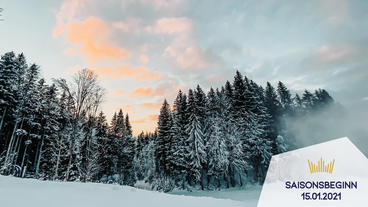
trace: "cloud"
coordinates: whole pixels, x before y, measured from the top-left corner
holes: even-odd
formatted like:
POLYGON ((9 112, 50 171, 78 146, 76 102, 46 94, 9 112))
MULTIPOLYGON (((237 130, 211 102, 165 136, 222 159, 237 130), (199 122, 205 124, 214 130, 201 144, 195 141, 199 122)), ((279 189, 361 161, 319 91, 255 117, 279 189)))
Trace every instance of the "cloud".
POLYGON ((120 110, 120 108, 123 112, 133 114, 137 114, 137 112, 135 108, 136 107, 132 107, 134 106, 130 104, 126 104, 126 105, 123 106, 125 107, 121 107, 114 109, 116 110, 120 110))
POLYGON ((115 79, 119 79, 128 77, 140 74, 145 72, 146 70, 146 68, 142 66, 135 69, 133 69, 127 66, 124 66, 113 69, 109 67, 101 66, 95 68, 95 72, 97 73, 102 77, 109 77, 115 79))
POLYGON ((138 87, 131 93, 130 92, 130 96, 137 98, 145 97, 160 96, 165 96, 165 90, 162 88, 157 87, 154 91, 152 88, 138 87))
POLYGON ((152 44, 144 44, 140 46, 140 49, 142 53, 146 53, 147 52, 154 47, 153 46, 152 44))
POLYGON ((185 17, 180 17, 182 18, 164 18, 157 20, 154 26, 148 26, 146 30, 150 33, 159 34, 173 34, 188 33, 192 28, 192 21, 189 19, 185 17))
POLYGON ((177 59, 178 63, 180 64, 181 68, 186 69, 204 69, 213 66, 215 66, 215 63, 210 61, 206 56, 202 49, 198 47, 188 47, 183 55, 179 55, 177 59))
MULTIPOLYGON (((188 1, 184 0, 130 0, 131 2, 136 1, 136 2, 139 1, 145 8, 149 7, 151 11, 153 8, 154 10, 154 12, 156 12, 162 15, 166 15, 171 16, 176 15, 185 11, 185 6, 187 5, 188 1)), ((123 1, 124 2, 127 0, 123 1)))
POLYGON ((123 90, 114 90, 114 96, 117 97, 122 96, 126 96, 126 95, 134 98, 151 97, 157 96, 164 97, 165 97, 166 93, 167 90, 164 89, 160 87, 158 87, 155 89, 153 89, 149 87, 147 88, 143 87, 139 87, 137 88, 131 92, 127 92, 123 90))
POLYGON ((140 120, 134 120, 130 122, 133 124, 137 124, 146 123, 146 121, 142 119, 138 119, 140 120))
POLYGON ((135 76, 134 80, 156 80, 161 78, 162 76, 163 78, 163 74, 159 72, 149 72, 145 73, 139 74, 135 76))
POLYGON ((142 19, 138 18, 130 18, 126 21, 122 21, 114 22, 113 25, 114 28, 122 30, 125 32, 130 32, 132 33, 139 34, 142 29, 141 26, 142 19))
POLYGON ((166 8, 175 7, 182 3, 184 1, 182 0, 152 0, 154 1, 150 1, 155 5, 156 8, 166 8))
POLYGON ((348 10, 349 6, 347 0, 324 0, 320 1, 317 1, 318 4, 323 13, 326 15, 326 22, 334 26, 339 26, 347 24, 349 21, 349 17, 348 10))
POLYGON ((138 98, 148 96, 148 97, 153 96, 154 96, 154 93, 152 89, 150 88, 138 87, 140 88, 135 89, 131 94, 131 96, 138 98))
POLYGON ((151 121, 158 121, 158 119, 159 115, 157 114, 153 114, 155 115, 148 115, 147 118, 151 121))
POLYGON ((114 95, 115 97, 122 96, 123 96, 127 93, 123 90, 114 90, 114 95))
POLYGON ((218 73, 214 74, 210 74, 206 77, 207 78, 205 79, 211 83, 222 84, 226 82, 227 81, 227 77, 224 74, 218 73))
POLYGON ((142 103, 141 105, 148 109, 157 110, 158 110, 162 107, 162 103, 142 103))
POLYGON ((135 69, 125 66, 112 69, 112 68, 104 66, 97 66, 99 67, 95 67, 95 72, 99 74, 102 78, 107 77, 109 77, 116 80, 123 78, 132 77, 134 77, 134 80, 154 80, 159 79, 164 75, 161 73, 156 71, 154 72, 147 72, 147 68, 143 66, 141 66, 135 69))
POLYGON ((75 45, 75 47, 67 49, 67 53, 73 55, 82 55, 87 57, 89 62, 97 62, 101 60, 111 60, 126 59, 130 57, 130 52, 125 49, 114 46, 114 42, 108 41, 108 36, 110 32, 104 22, 97 18, 91 17, 82 22, 74 20, 68 23, 64 26, 59 26, 55 29, 54 33, 56 36, 61 34, 61 31, 66 32, 67 40, 75 45))
POLYGON ((357 63, 368 63, 367 56, 368 58, 368 49, 366 48, 368 45, 368 41, 358 41, 360 42, 328 44, 318 47, 312 48, 311 55, 304 60, 304 64, 305 63, 313 70, 323 70, 342 67, 342 66, 357 63))
POLYGON ((175 38, 171 44, 167 46, 163 54, 163 57, 171 58, 175 58, 181 69, 188 70, 203 69, 211 67, 215 65, 216 61, 210 55, 205 53, 202 48, 198 46, 198 44, 193 35, 193 21, 185 17, 181 17, 179 18, 164 18, 157 20, 154 26, 148 26, 146 30, 150 33, 157 34, 162 34, 175 36, 175 38))
POLYGON ((141 59, 144 63, 148 63, 149 59, 146 55, 141 55, 140 57, 140 61, 141 59))
POLYGON ((71 21, 74 20, 74 19, 76 15, 81 9, 85 5, 85 1, 83 0, 65 0, 61 5, 61 6, 58 11, 54 11, 56 20, 57 21, 57 25, 53 32, 54 37, 61 34, 66 28, 66 23, 71 21))

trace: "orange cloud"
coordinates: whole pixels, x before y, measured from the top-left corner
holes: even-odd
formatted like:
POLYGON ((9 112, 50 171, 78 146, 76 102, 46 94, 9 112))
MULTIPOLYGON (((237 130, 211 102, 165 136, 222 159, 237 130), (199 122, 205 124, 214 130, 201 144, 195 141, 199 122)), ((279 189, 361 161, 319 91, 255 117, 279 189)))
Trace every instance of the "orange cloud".
POLYGON ((142 119, 138 119, 140 120, 135 120, 131 121, 131 123, 136 124, 146 123, 146 121, 142 119))
POLYGON ((140 87, 136 89, 130 94, 134 97, 141 98, 139 97, 149 96, 153 96, 154 94, 153 90, 150 88, 149 88, 140 87))
POLYGON ((138 87, 132 92, 127 92, 123 90, 114 90, 114 95, 115 97, 127 95, 136 98, 146 97, 159 96, 164 97, 165 95, 165 91, 163 88, 159 87, 153 90, 152 88, 138 87))
POLYGON ((78 12, 80 12, 87 2, 84 0, 65 0, 61 5, 61 6, 57 12, 55 13, 55 17, 57 22, 57 26, 55 30, 53 31, 53 35, 54 37, 61 34, 66 28, 66 26, 65 22, 69 22, 73 20, 78 12))
POLYGON ((68 49, 66 52, 73 55, 77 54, 86 56, 89 62, 96 62, 102 60, 107 60, 126 59, 130 57, 130 52, 122 48, 115 47, 113 42, 109 41, 107 38, 110 32, 104 22, 99 19, 91 17, 83 22, 77 21, 72 21, 65 25, 61 24, 55 29, 53 34, 56 36, 60 34, 65 31, 67 36, 68 41, 75 44, 76 48, 72 49, 68 49))
POLYGON ((122 96, 126 94, 127 93, 123 90, 115 90, 114 92, 114 96, 117 97, 118 96, 122 96))
POLYGON ((143 73, 136 76, 135 76, 134 80, 153 80, 160 79, 163 75, 159 72, 146 72, 148 73, 143 73))
POLYGON ((144 63, 147 63, 149 60, 149 58, 145 55, 141 55, 140 58, 144 63))
POLYGON ((163 75, 159 72, 145 72, 147 71, 146 67, 142 66, 135 69, 133 69, 127 66, 125 66, 113 69, 109 67, 101 66, 95 68, 95 72, 99 74, 102 77, 109 77, 116 80, 129 77, 134 76, 134 80, 155 80, 161 78, 163 75))
POLYGON ((114 79, 118 79, 128 77, 139 74, 144 73, 146 70, 146 68, 142 66, 138 68, 134 69, 131 68, 127 66, 125 66, 113 69, 109 67, 101 66, 95 68, 95 72, 99 74, 103 77, 110 77, 114 79))
POLYGON ((148 115, 147 118, 151 121, 158 121, 158 119, 159 115, 157 114, 153 115, 148 115))
POLYGON ((148 109, 152 109, 157 110, 161 108, 162 107, 162 103, 145 103, 141 104, 141 105, 148 109))
POLYGON ((134 105, 128 104, 127 103, 124 107, 120 107, 115 109, 117 111, 121 109, 122 109, 123 112, 127 113, 129 112, 131 114, 137 114, 136 109, 132 106, 134 105))
POLYGON ((52 34, 53 34, 53 37, 55 37, 61 34, 65 29, 65 25, 58 25, 55 30, 54 30, 52 34))
POLYGON ((165 96, 165 90, 162 88, 158 87, 154 90, 151 88, 137 87, 131 94, 130 92, 130 96, 137 98, 145 97, 160 96, 165 96))

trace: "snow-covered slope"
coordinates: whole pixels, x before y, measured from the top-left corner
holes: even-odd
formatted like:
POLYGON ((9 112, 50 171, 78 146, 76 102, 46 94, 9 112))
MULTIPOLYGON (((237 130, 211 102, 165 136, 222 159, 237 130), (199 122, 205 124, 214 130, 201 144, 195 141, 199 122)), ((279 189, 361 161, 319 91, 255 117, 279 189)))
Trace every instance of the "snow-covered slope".
MULTIPOLYGON (((176 195, 154 192, 130 187, 115 185, 110 185, 91 183, 81 183, 40 181, 32 179, 22 179, 4 176, 0 176, 0 206, 13 207, 19 207, 23 206, 34 207, 114 207, 122 206, 127 207, 170 207, 174 206, 193 207, 197 206, 203 207, 207 206, 214 207, 237 207, 256 206, 259 194, 260 188, 250 189, 256 196, 251 196, 249 202, 240 202, 242 195, 247 196, 247 190, 241 190, 237 192, 233 191, 224 191, 225 194, 219 196, 221 192, 212 192, 213 195, 224 198, 224 195, 236 195, 237 200, 221 199, 210 197, 198 197, 201 196, 211 196, 211 192, 194 192, 183 195, 176 195)), ((179 191, 174 194, 181 194, 179 191)))

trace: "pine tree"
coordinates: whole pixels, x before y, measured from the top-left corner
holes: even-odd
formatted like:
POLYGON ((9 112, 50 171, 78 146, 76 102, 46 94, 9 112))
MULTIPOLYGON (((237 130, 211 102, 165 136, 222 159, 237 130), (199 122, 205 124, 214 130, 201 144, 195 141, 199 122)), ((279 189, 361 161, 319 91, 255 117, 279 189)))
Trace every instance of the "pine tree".
POLYGON ((155 144, 154 140, 150 140, 148 144, 143 147, 142 152, 139 158, 143 164, 140 166, 142 171, 142 174, 144 178, 144 181, 147 182, 152 183, 155 177, 155 170, 156 168, 155 163, 156 165, 155 156, 155 144))
POLYGON ((283 153, 288 151, 288 148, 282 136, 279 135, 276 140, 277 152, 279 153, 283 153))
POLYGON ((186 156, 186 141, 188 137, 185 132, 185 128, 188 123, 187 114, 187 98, 185 94, 180 90, 174 102, 173 109, 173 124, 172 126, 173 134, 171 151, 172 157, 169 161, 172 163, 173 169, 171 169, 174 176, 175 182, 177 187, 185 188, 185 180, 189 170, 188 162, 186 156))
POLYGON ((333 99, 325 89, 319 89, 315 91, 314 96, 313 105, 315 110, 318 110, 323 109, 327 106, 328 106, 335 101, 333 99))
POLYGON ((245 153, 243 149, 244 149, 244 145, 240 138, 240 132, 236 130, 236 126, 233 124, 229 124, 224 130, 223 128, 224 132, 226 129, 226 143, 228 150, 229 155, 228 156, 229 164, 228 171, 228 175, 226 179, 227 183, 227 188, 229 188, 231 183, 231 187, 235 187, 237 182, 240 185, 242 185, 242 179, 244 179, 240 176, 245 176, 246 171, 249 166, 246 160, 250 158, 250 154, 249 152, 245 153), (236 180, 236 175, 239 175, 237 179, 236 180))
POLYGON ((293 104, 294 111, 295 111, 297 115, 301 116, 304 110, 303 109, 303 102, 298 93, 297 95, 296 93, 293 104))
POLYGON ((169 159, 170 161, 172 155, 170 151, 171 147, 171 140, 173 135, 172 130, 172 116, 169 104, 167 103, 166 99, 165 99, 161 108, 158 123, 158 132, 156 144, 156 163, 156 172, 159 173, 163 173, 164 176, 170 176, 170 172, 168 169, 169 165, 169 159))
POLYGON ((277 91, 280 101, 280 102, 282 109, 282 113, 285 115, 292 115, 292 104, 293 100, 292 100, 290 91, 287 88, 280 80, 277 87, 277 91))
POLYGON ((222 123, 221 118, 216 117, 211 119, 210 124, 210 129, 211 133, 208 140, 206 148, 208 152, 208 176, 214 179, 212 182, 208 182, 208 189, 221 188, 221 181, 220 183, 221 176, 223 176, 227 173, 229 164, 228 158, 229 154, 227 150, 225 135, 221 129, 222 123), (217 181, 216 185, 214 180, 218 180, 217 181))
POLYGON ((267 111, 267 109, 264 105, 262 94, 262 89, 255 83, 251 81, 246 81, 249 95, 253 104, 252 110, 249 112, 249 116, 247 137, 249 149, 251 156, 252 164, 253 164, 257 179, 257 181, 263 182, 272 153, 272 141, 270 135, 270 121, 270 116, 267 111))
POLYGON ((54 138, 52 142, 51 141, 51 146, 53 150, 50 152, 53 154, 54 164, 53 168, 55 169, 54 171, 53 180, 58 179, 59 179, 59 173, 62 169, 62 163, 66 160, 67 156, 66 156, 68 151, 67 146, 71 136, 70 137, 71 130, 71 126, 69 122, 69 116, 70 116, 66 108, 66 95, 67 94, 63 93, 60 98, 57 110, 57 118, 58 126, 57 135, 52 138, 54 138))
POLYGON ((125 185, 133 186, 136 182, 136 176, 134 170, 134 160, 135 150, 134 152, 135 147, 135 143, 133 137, 133 133, 128 114, 126 114, 125 121, 125 137, 124 148, 122 156, 124 161, 123 164, 123 172, 124 176, 123 183, 125 185))
POLYGON ((100 152, 99 159, 99 166, 101 166, 101 170, 98 176, 100 178, 104 177, 101 175, 108 175, 109 173, 108 168, 109 170, 109 166, 108 147, 109 149, 108 140, 108 125, 104 113, 101 111, 98 116, 96 122, 96 136, 98 147, 98 151, 100 152))
POLYGON ((118 137, 124 137, 126 134, 126 129, 123 112, 122 109, 120 109, 116 118, 116 123, 115 127, 114 132, 118 137))
POLYGON ((272 148, 274 153, 276 148, 275 143, 276 138, 280 133, 280 128, 279 130, 280 124, 280 119, 279 121, 280 115, 280 104, 278 100, 277 99, 277 95, 275 90, 272 85, 268 82, 267 83, 267 84, 264 97, 265 97, 265 106, 267 109, 267 111, 270 116, 270 120, 269 135, 270 139, 273 143, 272 148))
MULTIPOLYGON (((25 115, 22 113, 26 104, 29 100, 28 93, 32 87, 31 86, 35 83, 38 78, 39 74, 39 66, 35 64, 32 64, 27 70, 27 72, 25 76, 24 82, 21 81, 21 78, 19 78, 20 74, 18 72, 18 99, 16 102, 16 109, 14 114, 15 122, 12 133, 7 150, 4 165, 5 166, 10 166, 8 165, 14 162, 13 158, 15 157, 10 157, 11 154, 14 153, 14 146, 16 139, 17 135, 16 133, 19 127, 19 125, 22 119, 21 117, 25 115)), ((8 169, 4 167, 4 171, 6 175, 8 170, 8 169)))
POLYGON ((314 95, 310 92, 307 90, 305 90, 303 94, 302 100, 304 108, 305 108, 307 112, 311 112, 313 109, 313 105, 314 95))
MULTIPOLYGON (((207 158, 205 145, 203 140, 204 136, 202 129, 203 128, 195 113, 192 113, 189 120, 189 124, 187 125, 186 132, 187 132, 189 136, 187 140, 187 152, 188 152, 187 156, 189 161, 189 165, 191 170, 192 178, 196 181, 201 181, 201 174, 202 166, 206 164, 207 158)), ((204 187, 202 184, 202 191, 204 187)), ((188 103, 191 104, 193 103, 188 103)))

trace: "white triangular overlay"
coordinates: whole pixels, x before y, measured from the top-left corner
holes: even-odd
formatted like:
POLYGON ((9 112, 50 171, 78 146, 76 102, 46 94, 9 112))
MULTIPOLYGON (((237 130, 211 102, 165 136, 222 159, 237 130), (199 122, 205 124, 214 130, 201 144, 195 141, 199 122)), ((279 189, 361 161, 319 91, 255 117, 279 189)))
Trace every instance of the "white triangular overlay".
POLYGON ((344 137, 339 139, 288 152, 273 156, 271 160, 265 181, 257 207, 298 207, 302 206, 315 207, 323 206, 342 207, 350 206, 359 207, 368 207, 368 160, 348 138, 344 137), (286 184, 287 180, 291 183, 296 182, 322 182, 347 182, 352 181, 357 183, 357 188, 343 189, 307 188, 301 189, 292 188, 287 189, 286 184), (308 160, 316 164, 322 158, 326 165, 335 159, 334 165, 332 173, 321 172, 311 173, 308 160), (340 199, 336 200, 323 200, 323 193, 341 193, 340 199), (302 194, 309 192, 311 196, 314 192, 316 199, 304 200, 302 194), (321 195, 317 196, 318 192, 321 195))

